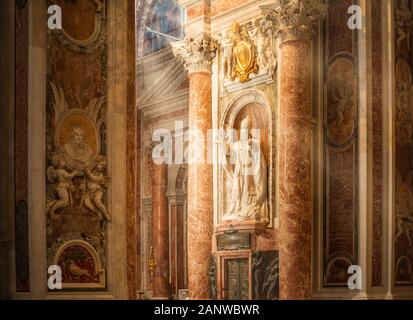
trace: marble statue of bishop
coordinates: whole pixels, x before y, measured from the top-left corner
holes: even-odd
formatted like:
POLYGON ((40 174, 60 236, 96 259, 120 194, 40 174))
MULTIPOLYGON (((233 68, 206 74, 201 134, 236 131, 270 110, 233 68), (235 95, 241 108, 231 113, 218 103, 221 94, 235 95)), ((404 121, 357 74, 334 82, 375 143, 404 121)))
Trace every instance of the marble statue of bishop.
POLYGON ((227 179, 227 209, 223 217, 223 221, 240 220, 253 220, 265 223, 268 223, 268 218, 267 167, 265 158, 261 152, 260 141, 251 137, 251 130, 252 122, 248 115, 241 123, 240 128, 240 140, 232 144, 229 144, 231 155, 231 160, 232 167, 227 161, 223 166, 227 179))

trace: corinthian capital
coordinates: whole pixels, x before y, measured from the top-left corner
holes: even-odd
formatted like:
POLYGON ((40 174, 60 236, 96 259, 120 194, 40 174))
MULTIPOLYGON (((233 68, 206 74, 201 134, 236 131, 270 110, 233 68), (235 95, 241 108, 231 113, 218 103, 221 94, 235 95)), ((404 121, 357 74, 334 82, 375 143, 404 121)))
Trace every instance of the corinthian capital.
POLYGON ((199 72, 211 72, 211 65, 212 61, 216 54, 218 45, 217 40, 206 37, 197 39, 187 38, 181 41, 171 43, 174 55, 178 58, 182 60, 186 69, 188 70, 189 74, 199 72))
POLYGON ((297 39, 304 40, 310 40, 314 32, 314 26, 317 24, 318 20, 324 19, 327 11, 328 5, 323 4, 318 0, 275 0, 275 4, 262 6, 260 7, 267 19, 272 20, 277 28, 277 32, 283 41, 293 40, 297 39))

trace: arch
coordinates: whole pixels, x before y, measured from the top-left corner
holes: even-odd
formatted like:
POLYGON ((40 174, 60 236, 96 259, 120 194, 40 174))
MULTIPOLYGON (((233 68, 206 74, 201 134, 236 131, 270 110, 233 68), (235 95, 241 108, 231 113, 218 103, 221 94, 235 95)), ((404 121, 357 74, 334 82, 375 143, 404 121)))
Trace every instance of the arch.
POLYGON ((187 166, 186 164, 182 164, 180 165, 172 165, 168 166, 168 179, 167 194, 169 195, 178 194, 176 193, 182 194, 186 194, 186 183, 188 174, 187 170, 187 166))
POLYGON ((224 110, 223 116, 221 120, 220 127, 223 128, 227 124, 233 126, 235 121, 236 117, 243 107, 251 103, 257 103, 261 105, 265 109, 267 113, 271 118, 270 120, 273 120, 275 116, 275 111, 272 103, 265 93, 259 90, 253 89, 249 89, 251 90, 246 90, 239 94, 234 97, 228 104, 224 110))
POLYGON ((106 286, 105 281, 105 271, 101 266, 101 262, 98 254, 94 247, 87 242, 82 240, 70 240, 65 243, 58 249, 54 258, 54 265, 58 265, 62 269, 63 279, 65 278, 65 274, 75 274, 72 272, 76 271, 75 277, 77 277, 81 280, 78 282, 74 282, 69 279, 61 285, 64 288, 103 288, 106 286), (82 260, 78 257, 82 257, 85 263, 81 266, 82 260), (67 252, 67 250, 71 250, 73 247, 72 251, 67 252))

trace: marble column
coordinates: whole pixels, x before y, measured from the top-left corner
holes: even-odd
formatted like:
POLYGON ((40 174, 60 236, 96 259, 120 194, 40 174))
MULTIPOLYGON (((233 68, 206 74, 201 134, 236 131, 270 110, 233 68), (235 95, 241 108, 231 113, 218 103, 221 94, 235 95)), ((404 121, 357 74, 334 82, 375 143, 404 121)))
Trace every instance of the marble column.
POLYGON ((264 8, 268 17, 280 24, 281 38, 281 72, 280 95, 281 99, 280 112, 280 145, 279 149, 280 159, 280 215, 279 238, 280 276, 280 299, 311 299, 312 293, 311 270, 312 251, 312 129, 311 44, 311 36, 313 32, 314 23, 324 16, 325 6, 321 5, 316 1, 306 0, 299 0, 286 6, 282 1, 276 1, 277 5, 264 8), (300 19, 295 19, 288 13, 291 5, 296 5, 294 12, 301 15, 300 19))
POLYGON ((311 80, 309 64, 309 43, 302 41, 291 41, 282 43, 281 50, 282 67, 281 84, 280 150, 280 230, 279 237, 280 259, 280 299, 307 299, 311 297, 311 248, 312 218, 312 184, 311 180, 312 128, 310 120, 311 112, 311 80))
POLYGON ((209 266, 212 248, 213 218, 213 199, 212 190, 213 182, 212 165, 207 163, 207 130, 212 129, 211 98, 211 62, 215 55, 217 44, 205 36, 198 39, 187 39, 173 44, 174 55, 181 58, 189 74, 190 85, 189 90, 189 129, 191 133, 197 132, 203 135, 203 139, 189 142, 189 154, 194 156, 188 164, 188 219, 187 223, 188 237, 188 282, 190 299, 209 299, 209 266))
POLYGON ((169 295, 169 231, 168 204, 166 195, 167 187, 167 164, 153 164, 152 179, 152 232, 153 252, 154 268, 152 281, 153 297, 155 299, 168 299, 169 295))

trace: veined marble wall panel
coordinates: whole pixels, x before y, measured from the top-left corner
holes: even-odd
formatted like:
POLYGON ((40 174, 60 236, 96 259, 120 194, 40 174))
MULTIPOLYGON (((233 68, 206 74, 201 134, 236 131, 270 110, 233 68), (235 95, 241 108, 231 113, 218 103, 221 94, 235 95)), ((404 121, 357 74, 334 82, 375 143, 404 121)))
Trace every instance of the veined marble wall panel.
POLYGON ((357 253, 358 203, 358 106, 357 63, 357 43, 356 32, 347 27, 348 9, 355 2, 350 0, 331 0, 329 6, 328 16, 325 23, 325 41, 324 45, 327 68, 325 79, 326 94, 324 106, 324 206, 323 224, 324 254, 323 253, 324 279, 323 283, 325 287, 347 286, 348 275, 347 270, 350 265, 358 263, 357 253))
POLYGON ((0 243, 0 300, 8 299, 10 295, 11 284, 17 281, 12 272, 12 253, 14 249, 14 228, 11 227, 13 221, 15 202, 13 182, 14 178, 14 172, 13 168, 15 162, 13 150, 13 138, 14 134, 15 88, 15 12, 16 8, 14 0, 7 0, 0 2, 0 46, 2 49, 2 53, 0 61, 0 68, 2 72, 0 75, 0 104, 2 107, 0 114, 0 135, 2 138, 0 141, 0 156, 2 160, 0 167, 0 206, 0 243))
POLYGON ((16 292, 23 292, 30 291, 28 227, 28 140, 28 83, 29 43, 29 5, 23 1, 16 1, 15 14, 15 34, 16 38, 15 49, 15 125, 14 159, 15 173, 14 179, 15 185, 15 243, 16 257, 15 261, 16 265, 16 292))
POLYGON ((413 24, 413 1, 406 1, 394 1, 395 31, 394 29, 395 39, 394 47, 396 63, 395 68, 395 119, 396 141, 395 170, 395 179, 396 183, 395 190, 395 241, 394 264, 394 286, 409 286, 413 285, 413 156, 413 83, 412 79, 413 75, 413 60, 412 37, 411 27, 413 24))

